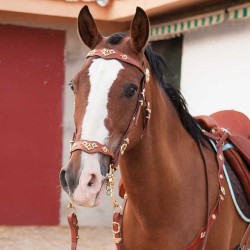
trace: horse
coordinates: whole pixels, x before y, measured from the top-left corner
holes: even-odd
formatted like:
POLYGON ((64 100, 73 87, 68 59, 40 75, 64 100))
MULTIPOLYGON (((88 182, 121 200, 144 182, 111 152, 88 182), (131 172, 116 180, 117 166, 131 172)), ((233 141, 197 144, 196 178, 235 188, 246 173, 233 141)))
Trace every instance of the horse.
POLYGON ((62 187, 74 203, 81 206, 94 207, 99 205, 108 178, 112 177, 109 172, 119 167, 121 173, 122 187, 125 191, 126 204, 122 212, 122 222, 118 223, 114 234, 122 234, 122 239, 117 239, 117 248, 125 250, 149 250, 163 249, 173 250, 192 249, 223 250, 236 249, 249 225, 236 212, 226 184, 222 187, 218 179, 224 179, 223 173, 218 174, 218 164, 217 155, 196 120, 190 115, 184 98, 179 90, 164 80, 162 72, 164 65, 163 59, 153 50, 148 42, 150 25, 148 17, 144 10, 138 7, 131 23, 129 36, 119 32, 105 38, 101 35, 87 6, 83 6, 79 14, 78 21, 78 31, 82 42, 91 49, 82 67, 70 82, 75 98, 75 109, 74 118, 76 129, 71 147, 71 156, 68 163, 60 172, 60 181, 62 187))

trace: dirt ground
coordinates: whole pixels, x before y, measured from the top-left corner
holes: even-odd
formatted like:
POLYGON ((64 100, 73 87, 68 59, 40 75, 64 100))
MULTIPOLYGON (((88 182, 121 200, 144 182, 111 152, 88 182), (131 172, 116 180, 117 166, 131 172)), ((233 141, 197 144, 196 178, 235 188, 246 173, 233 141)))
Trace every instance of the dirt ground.
MULTIPOLYGON (((0 226, 0 249, 3 250, 70 250, 70 229, 67 227, 56 226, 50 227, 20 227, 0 226)), ((78 250, 115 250, 114 244, 112 238, 112 233, 110 228, 83 228, 83 227, 79 229, 79 234, 80 238, 78 242, 78 250)))

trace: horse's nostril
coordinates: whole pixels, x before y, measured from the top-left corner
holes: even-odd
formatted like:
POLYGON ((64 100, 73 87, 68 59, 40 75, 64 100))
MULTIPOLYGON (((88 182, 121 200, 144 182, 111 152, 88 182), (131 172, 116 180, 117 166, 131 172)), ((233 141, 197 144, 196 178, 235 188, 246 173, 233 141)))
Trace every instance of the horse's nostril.
POLYGON ((88 182, 87 186, 90 187, 94 184, 94 179, 95 177, 92 173, 90 181, 88 182))
POLYGON ((66 179, 66 171, 65 170, 61 170, 60 177, 60 182, 63 189, 67 192, 68 190, 68 185, 66 179))

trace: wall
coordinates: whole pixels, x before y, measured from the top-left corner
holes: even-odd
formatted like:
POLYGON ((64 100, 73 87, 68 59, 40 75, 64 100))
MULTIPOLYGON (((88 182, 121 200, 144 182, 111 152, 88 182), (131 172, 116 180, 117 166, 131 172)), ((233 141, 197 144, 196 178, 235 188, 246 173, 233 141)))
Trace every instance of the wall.
POLYGON ((250 103, 249 99, 250 87, 250 19, 244 21, 230 22, 220 25, 184 35, 183 48, 182 67, 181 84, 182 92, 186 98, 190 111, 193 115, 204 114, 210 114, 216 111, 224 109, 232 109, 244 112, 250 117, 250 103))

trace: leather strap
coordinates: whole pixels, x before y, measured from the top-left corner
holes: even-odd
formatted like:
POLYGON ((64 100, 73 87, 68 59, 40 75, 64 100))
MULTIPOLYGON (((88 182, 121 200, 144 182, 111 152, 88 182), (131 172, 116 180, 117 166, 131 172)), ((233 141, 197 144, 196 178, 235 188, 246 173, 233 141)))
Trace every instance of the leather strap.
POLYGON ((78 231, 79 229, 77 217, 75 213, 73 212, 72 212, 68 214, 68 221, 71 231, 71 250, 76 250, 77 246, 77 242, 79 238, 78 231))
POLYGON ((97 56, 106 59, 116 59, 132 65, 136 67, 141 70, 141 71, 145 76, 145 68, 140 63, 130 56, 113 49, 101 48, 103 49, 96 49, 92 50, 87 54, 87 58, 97 56))
POLYGON ((118 250, 122 250, 123 248, 122 239, 122 235, 123 217, 123 212, 126 206, 127 202, 127 196, 125 193, 124 197, 123 206, 122 206, 123 208, 121 212, 114 212, 113 217, 112 229, 113 233, 113 238, 116 245, 116 249, 118 250))
POLYGON ((224 200, 225 193, 224 180, 223 170, 224 158, 223 154, 222 147, 229 135, 226 131, 222 136, 216 130, 216 134, 213 134, 208 132, 204 130, 201 131, 209 138, 217 142, 216 146, 217 150, 217 155, 216 155, 218 166, 217 179, 218 177, 219 188, 217 200, 215 205, 211 212, 210 212, 207 224, 202 228, 199 230, 194 240, 189 246, 184 249, 188 250, 195 250, 207 237, 211 228, 217 217, 217 214, 222 200, 224 200))
POLYGON ((250 224, 248 224, 248 226, 244 235, 240 244, 239 249, 246 250, 250 249, 250 224))
POLYGON ((71 153, 77 150, 81 150, 87 153, 92 154, 96 153, 100 153, 111 156, 111 158, 113 158, 114 160, 114 155, 112 151, 106 146, 96 141, 80 140, 74 142, 73 143, 70 148, 70 153, 71 153))

